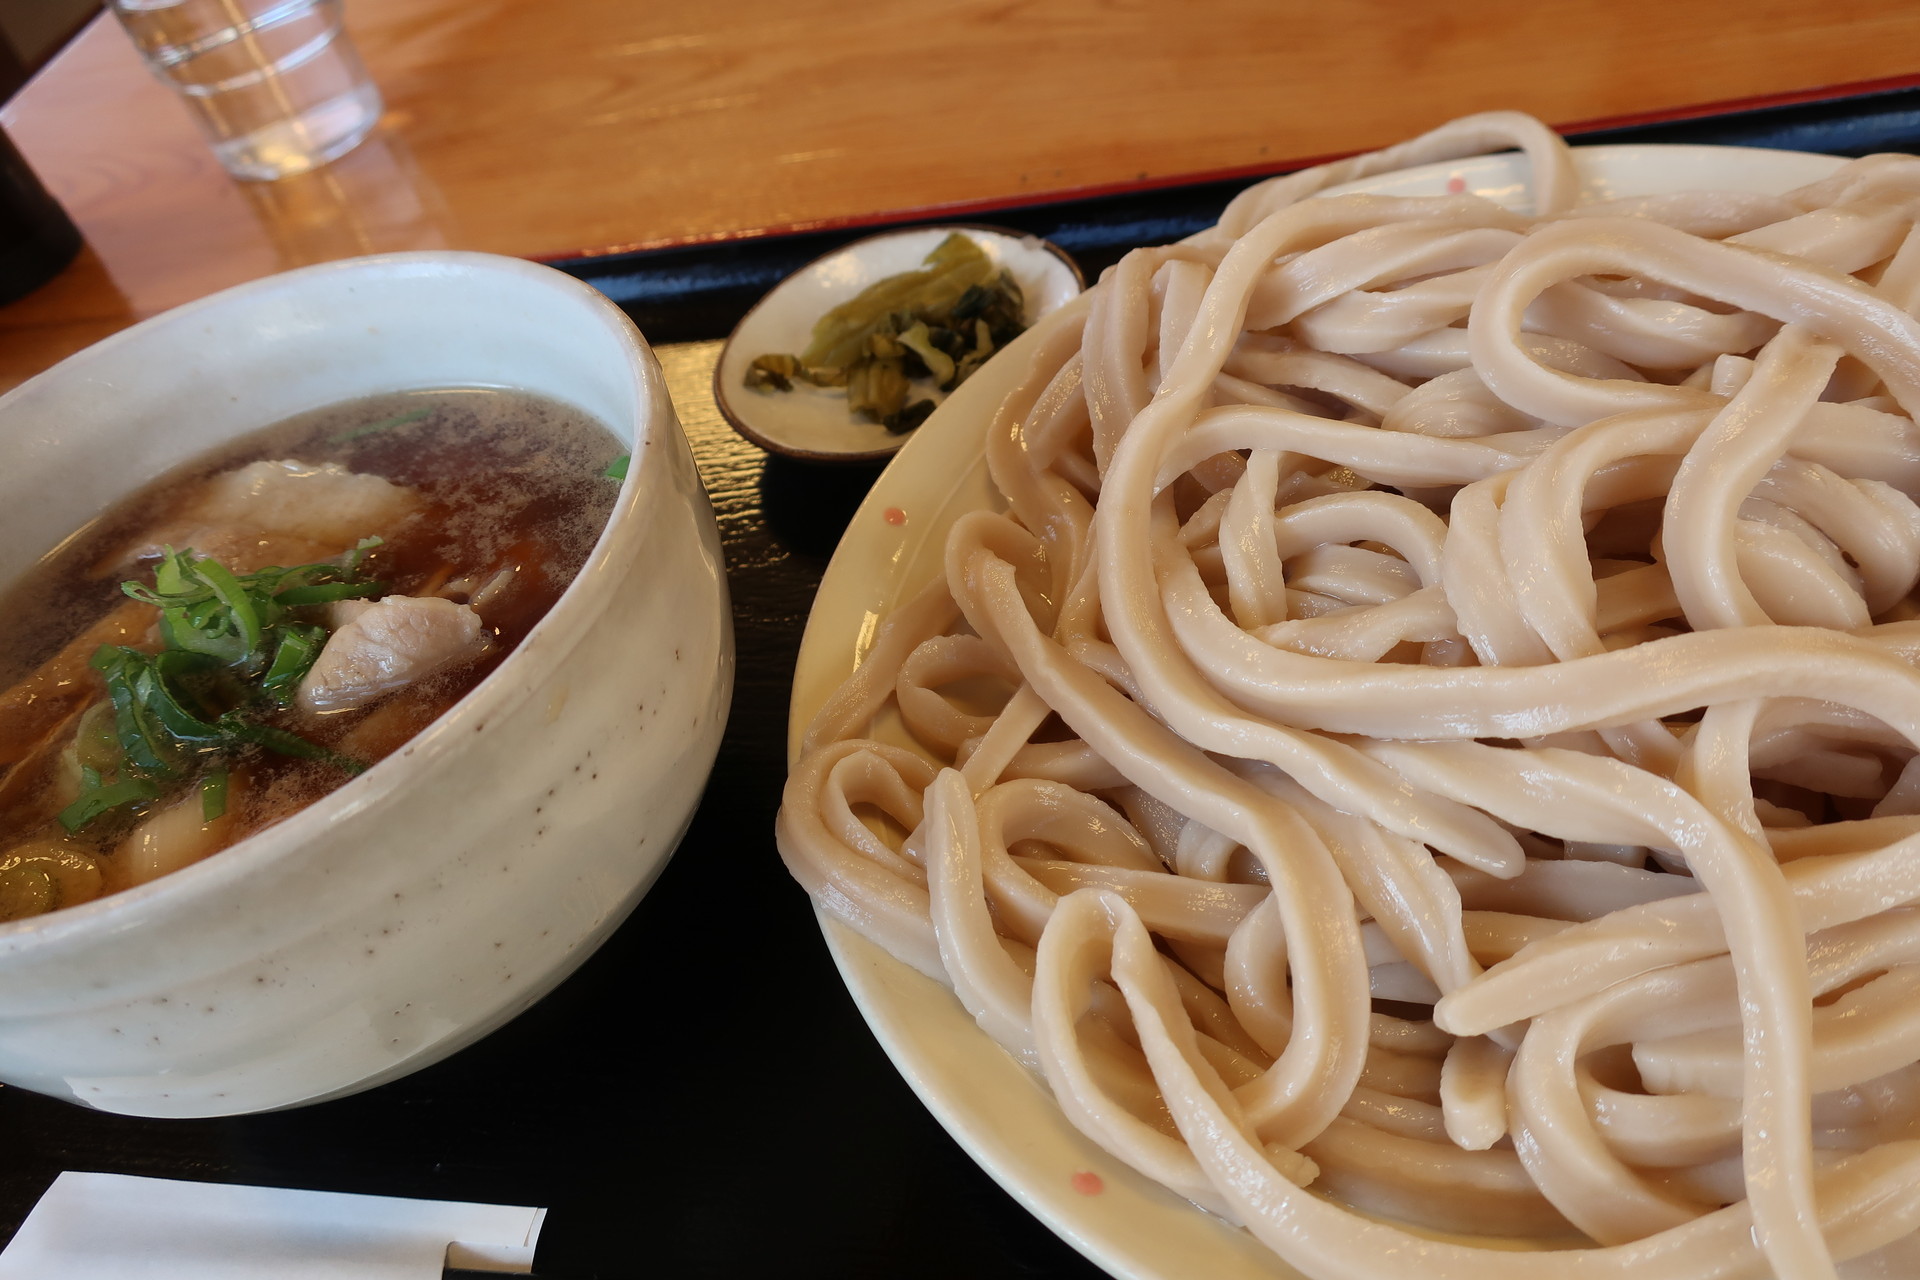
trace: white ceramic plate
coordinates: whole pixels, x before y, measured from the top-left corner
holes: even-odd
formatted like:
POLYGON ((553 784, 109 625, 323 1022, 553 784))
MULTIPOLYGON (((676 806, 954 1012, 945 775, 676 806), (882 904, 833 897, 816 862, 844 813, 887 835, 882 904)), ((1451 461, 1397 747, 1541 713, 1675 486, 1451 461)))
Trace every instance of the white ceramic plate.
MULTIPOLYGON (((1213 1217, 1118 1162, 1075 1130, 1053 1102, 1044 1084, 981 1032, 949 992, 824 915, 822 929, 848 988, 885 1051, 936 1118, 994 1179, 1090 1260, 1125 1280, 1300 1280, 1299 1275, 1244 1232, 1213 1217), (1094 1195, 1080 1190, 1087 1172, 1097 1175, 1102 1189, 1094 1195)), ((1002 506, 988 481, 982 451, 986 422, 1025 368, 1024 352, 1052 326, 1078 323, 1087 308, 1083 298, 1031 331, 959 388, 880 476, 835 553, 812 610, 797 664, 790 721, 789 758, 808 719, 865 652, 878 621, 938 571, 946 530, 968 510, 1002 506)), ((1576 152, 1587 200, 1700 188, 1776 192, 1819 179, 1843 163, 1829 156, 1719 147, 1596 147, 1576 152)), ((1527 204, 1526 162, 1514 154, 1416 168, 1343 188, 1425 196, 1462 188, 1519 208, 1527 204)))
MULTIPOLYGON (((1057 247, 1037 236, 969 224, 887 232, 859 240, 813 262, 776 286, 738 323, 715 368, 714 401, 732 425, 754 443, 772 451, 815 460, 858 461, 885 458, 899 450, 908 436, 891 432, 880 424, 852 419, 844 391, 796 383, 791 391, 778 393, 749 390, 744 381, 752 361, 763 354, 799 353, 810 343, 814 323, 826 312, 881 279, 920 267, 927 255, 953 231, 962 231, 1013 277, 1023 292, 1028 326, 1064 305, 1085 287, 1077 266, 1057 247)), ((913 398, 945 399, 936 387, 917 384, 913 398)))

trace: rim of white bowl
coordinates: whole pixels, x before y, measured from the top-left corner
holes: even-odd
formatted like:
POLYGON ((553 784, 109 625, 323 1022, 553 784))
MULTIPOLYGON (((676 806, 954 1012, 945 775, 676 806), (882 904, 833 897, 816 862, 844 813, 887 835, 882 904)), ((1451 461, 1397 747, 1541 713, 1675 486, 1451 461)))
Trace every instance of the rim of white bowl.
POLYGON ((385 803, 405 786, 406 781, 449 752, 470 724, 514 707, 531 695, 533 685, 516 679, 518 672, 537 662, 559 663, 577 644, 589 621, 608 606, 607 596, 589 587, 629 552, 639 533, 635 519, 644 477, 668 465, 668 451, 652 447, 673 414, 662 376, 633 320, 603 294, 562 271, 526 260, 472 251, 434 250, 372 255, 311 265, 237 285, 150 317, 78 351, 0 397, 0 410, 8 399, 73 364, 98 360, 156 330, 191 322, 205 312, 297 287, 318 277, 436 266, 519 277, 573 298, 605 325, 626 353, 637 406, 627 472, 610 515, 576 577, 512 652, 458 701, 387 757, 291 816, 246 837, 216 854, 146 883, 67 908, 0 924, 0 958, 69 944, 84 945, 95 932, 113 930, 136 913, 168 913, 250 874, 257 865, 296 855, 314 831, 353 812, 385 803))

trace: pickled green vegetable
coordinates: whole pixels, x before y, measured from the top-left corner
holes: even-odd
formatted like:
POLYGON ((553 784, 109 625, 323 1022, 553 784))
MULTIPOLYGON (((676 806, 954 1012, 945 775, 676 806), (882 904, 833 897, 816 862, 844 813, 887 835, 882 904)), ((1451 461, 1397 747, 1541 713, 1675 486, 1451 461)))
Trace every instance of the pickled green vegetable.
POLYGON ((925 258, 925 268, 896 274, 876 282, 851 299, 831 309, 816 322, 808 347, 800 355, 801 363, 811 366, 847 366, 863 352, 866 334, 884 324, 892 314, 904 312, 926 317, 943 317, 970 289, 988 285, 997 274, 991 259, 973 240, 959 233, 952 233, 925 258))
POLYGON ((808 348, 799 354, 765 354, 752 361, 745 378, 748 388, 767 393, 789 392, 795 383, 846 388, 850 413, 903 433, 919 425, 934 409, 931 397, 912 398, 916 380, 949 392, 1024 329, 1025 302, 1019 286, 971 238, 953 232, 927 256, 922 268, 887 277, 826 313, 815 325, 808 348))
POLYGON ((901 345, 913 351, 925 365, 934 381, 943 386, 952 385, 956 371, 956 363, 952 358, 933 344, 929 328, 924 320, 917 320, 897 337, 901 345))
POLYGON ((904 407, 910 386, 903 368, 903 361, 896 359, 864 359, 850 368, 847 389, 850 409, 881 422, 904 407))

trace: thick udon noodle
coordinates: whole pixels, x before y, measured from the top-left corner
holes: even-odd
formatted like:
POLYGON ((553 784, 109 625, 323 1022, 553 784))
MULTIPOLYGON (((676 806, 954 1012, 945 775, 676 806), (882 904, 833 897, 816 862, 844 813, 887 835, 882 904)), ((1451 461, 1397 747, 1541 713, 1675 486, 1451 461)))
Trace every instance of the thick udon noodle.
POLYGON ((1920 514, 1920 159, 1872 156, 1785 196, 1705 192, 1581 207, 1569 151, 1536 121, 1496 114, 1458 121, 1407 145, 1262 184, 1236 200, 1213 232, 1128 256, 1099 283, 1084 327, 1059 330, 992 423, 986 458, 1008 510, 962 517, 946 543, 945 576, 883 626, 868 658, 813 721, 778 822, 784 860, 824 909, 952 988, 983 1029, 1042 1071, 1071 1122, 1120 1159, 1247 1229, 1309 1277, 1767 1276, 1914 1275, 1920 1210, 1920 514), (1528 156, 1538 213, 1530 218, 1474 196, 1304 198, 1349 179, 1512 146, 1528 156), (1539 1239, 1550 1256, 1436 1238, 1441 1233, 1539 1239), (883 714, 905 727, 915 750, 864 737, 883 714))

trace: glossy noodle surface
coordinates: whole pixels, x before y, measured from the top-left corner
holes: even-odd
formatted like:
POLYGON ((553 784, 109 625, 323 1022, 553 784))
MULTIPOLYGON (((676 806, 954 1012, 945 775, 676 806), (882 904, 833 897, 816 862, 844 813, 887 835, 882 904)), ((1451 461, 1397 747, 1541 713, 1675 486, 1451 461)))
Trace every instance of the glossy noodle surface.
POLYGON ((862 665, 812 721, 778 820, 781 855, 821 908, 948 986, 986 1032, 1043 1075, 1071 1122, 1115 1156, 1249 1232, 1310 1277, 1861 1277, 1920 1273, 1920 491, 1920 159, 1872 156, 1781 196, 1705 191, 1581 207, 1569 151, 1537 121, 1503 113, 1460 120, 1400 147, 1275 180, 1240 196, 1210 233, 1129 255, 1099 282, 1084 327, 1059 330, 989 426, 986 461, 1007 511, 965 515, 948 536, 943 576, 881 627, 862 665), (1515 147, 1527 154, 1536 208, 1520 214, 1471 195, 1308 197, 1349 180, 1515 147))

